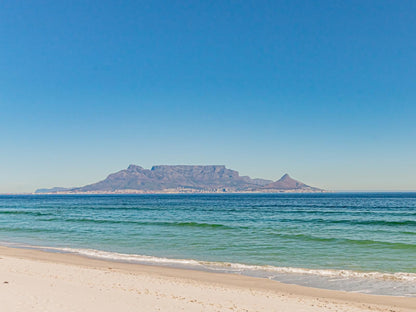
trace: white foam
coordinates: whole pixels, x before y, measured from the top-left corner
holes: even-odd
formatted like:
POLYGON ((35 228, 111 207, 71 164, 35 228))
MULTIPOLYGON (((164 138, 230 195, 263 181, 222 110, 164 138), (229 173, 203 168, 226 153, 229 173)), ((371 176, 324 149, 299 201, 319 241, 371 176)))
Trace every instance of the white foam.
POLYGON ((111 252, 89 249, 63 248, 58 248, 44 247, 44 249, 53 250, 83 255, 89 257, 109 260, 160 265, 176 265, 202 269, 206 269, 219 271, 241 273, 249 271, 279 274, 311 275, 329 278, 344 278, 348 279, 351 278, 370 279, 411 282, 416 282, 416 273, 396 272, 397 273, 374 272, 364 272, 348 270, 322 269, 312 269, 293 267, 281 267, 266 265, 253 265, 225 262, 220 262, 200 261, 192 259, 175 259, 142 255, 111 252))
POLYGON ((198 261, 190 259, 174 259, 142 255, 132 254, 127 254, 89 249, 62 248, 46 247, 43 249, 53 250, 71 253, 82 255, 95 258, 112 260, 113 261, 120 261, 140 263, 161 264, 172 264, 195 265, 199 265, 198 261))
POLYGON ((228 273, 234 273, 271 279, 286 283, 322 288, 348 291, 382 295, 405 296, 416 297, 416 273, 396 272, 398 273, 372 272, 364 272, 348 270, 322 269, 312 269, 293 267, 280 267, 268 265, 254 265, 226 262, 222 262, 200 261, 192 259, 176 259, 143 255, 112 252, 92 249, 46 247, 29 245, 17 243, 12 243, 0 242, 0 245, 15 247, 35 249, 53 252, 59 252, 76 254, 92 258, 109 260, 119 262, 124 262, 153 265, 158 265, 228 273))
POLYGON ((348 270, 315 269, 311 269, 292 267, 259 266, 247 265, 235 263, 231 263, 229 266, 246 270, 262 270, 274 272, 279 273, 287 273, 309 275, 317 275, 326 277, 349 278, 368 278, 385 280, 410 281, 416 281, 416 273, 411 273, 399 272, 395 273, 373 272, 363 272, 348 270))

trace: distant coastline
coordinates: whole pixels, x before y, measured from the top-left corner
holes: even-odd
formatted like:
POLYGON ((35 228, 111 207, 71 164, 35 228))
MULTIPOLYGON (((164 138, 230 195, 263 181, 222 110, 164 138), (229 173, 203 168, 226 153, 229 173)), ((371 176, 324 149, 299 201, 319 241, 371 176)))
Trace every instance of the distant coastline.
POLYGON ((66 188, 61 187, 45 188, 36 190, 33 194, 181 194, 236 193, 322 193, 327 191, 319 188, 310 186, 304 183, 291 178, 288 174, 284 174, 281 178, 275 181, 258 178, 254 179, 247 176, 240 176, 238 171, 228 169, 222 165, 203 165, 199 166, 183 165, 178 165, 172 166, 164 165, 154 166, 150 169, 145 169, 136 165, 130 165, 128 168, 109 175, 106 179, 95 183, 80 187, 66 188))
POLYGON ((45 192, 39 193, 35 192, 31 193, 13 194, 1 194, 4 195, 115 195, 119 194, 121 195, 126 194, 126 195, 130 194, 134 195, 135 194, 139 195, 140 194, 201 194, 279 194, 279 193, 283 194, 292 193, 296 194, 305 193, 333 193, 332 191, 326 190, 313 191, 305 190, 270 190, 248 191, 223 191, 193 190, 173 190, 167 189, 165 190, 156 191, 134 190, 127 190, 105 191, 100 191, 78 192, 73 191, 59 192, 45 192))

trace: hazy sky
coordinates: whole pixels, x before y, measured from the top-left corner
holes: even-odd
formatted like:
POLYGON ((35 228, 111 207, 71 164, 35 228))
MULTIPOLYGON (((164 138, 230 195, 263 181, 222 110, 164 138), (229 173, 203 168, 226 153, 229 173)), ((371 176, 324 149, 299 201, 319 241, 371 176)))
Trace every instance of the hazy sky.
POLYGON ((39 187, 86 185, 133 163, 148 168, 154 164, 224 164, 244 175, 276 179, 286 172, 308 184, 334 190, 416 190, 416 1, 174 1, 27 1, 5 0, 0 2, 0 192, 29 192, 39 187))

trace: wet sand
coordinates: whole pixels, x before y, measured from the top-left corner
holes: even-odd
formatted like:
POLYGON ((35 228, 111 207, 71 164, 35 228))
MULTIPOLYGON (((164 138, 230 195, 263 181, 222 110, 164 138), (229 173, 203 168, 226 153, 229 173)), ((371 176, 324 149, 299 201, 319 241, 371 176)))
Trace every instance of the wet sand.
POLYGON ((416 311, 416 298, 378 296, 319 289, 285 284, 265 279, 237 275, 125 263, 107 261, 88 258, 72 254, 53 253, 27 249, 0 247, 0 311, 220 311, 306 311, 352 311, 416 311))

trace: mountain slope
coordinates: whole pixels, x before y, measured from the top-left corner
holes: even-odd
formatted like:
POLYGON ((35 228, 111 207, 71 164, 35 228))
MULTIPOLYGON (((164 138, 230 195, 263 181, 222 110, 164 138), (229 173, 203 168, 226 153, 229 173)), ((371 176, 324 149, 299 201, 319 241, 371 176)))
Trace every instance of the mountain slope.
POLYGON ((229 169, 222 165, 212 165, 198 166, 180 165, 172 166, 164 165, 154 166, 149 170, 136 165, 130 165, 128 168, 109 175, 106 179, 86 186, 69 189, 62 189, 58 188, 48 189, 39 189, 35 193, 105 193, 142 192, 146 193, 163 192, 261 192, 300 191, 309 191, 313 192, 321 190, 309 186, 291 178, 286 174, 279 180, 275 182, 270 180, 258 179, 252 179, 246 176, 240 176, 237 171, 229 169))
POLYGON ((292 179, 286 172, 280 179, 275 182, 273 182, 264 186, 264 188, 269 189, 280 189, 284 190, 295 189, 300 189, 309 188, 311 187, 299 181, 292 179))
POLYGON ((135 165, 131 165, 126 169, 109 175, 105 180, 73 190, 82 192, 97 191, 111 191, 127 189, 152 191, 177 188, 201 189, 216 190, 222 188, 232 188, 236 190, 242 190, 248 187, 254 187, 259 185, 259 182, 246 177, 240 177, 238 172, 233 170, 228 169, 223 166, 188 166, 184 165, 176 166, 170 166, 164 165, 158 166, 154 166, 149 170, 135 165))

